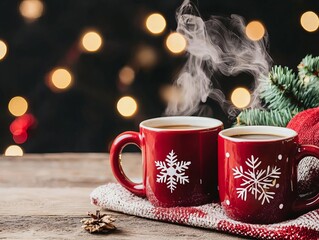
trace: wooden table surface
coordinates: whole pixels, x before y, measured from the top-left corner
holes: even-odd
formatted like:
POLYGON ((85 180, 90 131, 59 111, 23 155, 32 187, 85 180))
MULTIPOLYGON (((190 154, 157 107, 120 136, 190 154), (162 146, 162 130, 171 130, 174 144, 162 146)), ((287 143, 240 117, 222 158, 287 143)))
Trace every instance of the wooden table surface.
MULTIPOLYGON (((0 157, 0 239, 77 239, 93 240, 98 239, 224 239, 243 239, 237 237, 208 230, 149 220, 109 211, 104 211, 116 218, 115 224, 118 229, 112 233, 100 235, 89 234, 82 229, 80 220, 86 216, 87 211, 94 212, 98 208, 90 204, 89 195, 94 188, 108 182, 115 182, 109 164, 107 154, 97 153, 63 153, 61 154, 27 154, 22 157, 0 157)), ((123 164, 128 176, 135 179, 139 178, 141 171, 140 154, 126 153, 123 157, 123 164)))

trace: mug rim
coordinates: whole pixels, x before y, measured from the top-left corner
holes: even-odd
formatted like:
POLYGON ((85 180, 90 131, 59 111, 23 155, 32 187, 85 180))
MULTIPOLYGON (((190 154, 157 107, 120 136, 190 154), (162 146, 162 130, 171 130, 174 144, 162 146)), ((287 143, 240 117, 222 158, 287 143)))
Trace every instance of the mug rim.
POLYGON ((297 132, 291 129, 283 127, 260 125, 258 126, 240 126, 226 129, 219 132, 219 136, 225 139, 229 140, 233 142, 272 142, 286 140, 291 139, 298 136, 297 132), (240 135, 243 134, 267 134, 283 136, 281 138, 267 139, 249 139, 239 138, 231 137, 235 135, 240 135))
POLYGON ((223 124, 220 120, 213 118, 206 117, 192 116, 169 116, 165 117, 160 117, 148 119, 143 121, 139 124, 140 128, 147 129, 153 131, 163 132, 164 131, 179 131, 177 132, 186 131, 197 131, 211 129, 215 129, 223 126, 223 124), (198 126, 203 126, 203 127, 191 129, 168 129, 155 127, 157 126, 164 125, 162 124, 171 125, 182 124, 186 124, 198 126))

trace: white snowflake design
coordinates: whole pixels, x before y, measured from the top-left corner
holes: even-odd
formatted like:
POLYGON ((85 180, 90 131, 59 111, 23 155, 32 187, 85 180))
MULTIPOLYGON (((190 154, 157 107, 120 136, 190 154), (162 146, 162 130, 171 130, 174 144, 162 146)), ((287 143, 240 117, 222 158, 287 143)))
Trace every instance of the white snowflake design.
POLYGON ((155 180, 159 183, 166 183, 168 188, 170 189, 171 193, 176 189, 177 185, 177 183, 182 184, 189 183, 189 178, 186 174, 185 176, 185 171, 191 163, 190 161, 184 161, 178 162, 177 157, 173 150, 166 156, 166 157, 165 161, 155 161, 156 166, 159 171, 160 169, 160 174, 157 174, 157 179, 155 180))
POLYGON ((247 193, 251 193, 259 201, 261 201, 261 206, 266 202, 270 203, 270 200, 274 198, 275 192, 268 191, 270 187, 274 187, 276 184, 276 179, 279 179, 281 174, 280 170, 277 166, 271 167, 268 165, 267 169, 257 170, 261 163, 258 157, 256 158, 252 155, 250 159, 249 158, 244 162, 250 169, 244 171, 242 166, 236 167, 232 169, 234 178, 241 178, 243 182, 239 185, 242 187, 236 188, 236 190, 239 198, 245 201, 247 200, 247 193))

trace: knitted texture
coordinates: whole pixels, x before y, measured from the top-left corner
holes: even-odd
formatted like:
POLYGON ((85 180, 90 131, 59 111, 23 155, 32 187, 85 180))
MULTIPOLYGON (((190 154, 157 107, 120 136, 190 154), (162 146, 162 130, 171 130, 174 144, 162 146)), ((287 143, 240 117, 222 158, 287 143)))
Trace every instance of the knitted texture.
POLYGON ((318 168, 319 163, 319 159, 317 159, 313 157, 306 157, 301 160, 298 166, 298 183, 297 187, 299 195, 300 194, 312 194, 316 192, 318 192, 319 186, 319 166, 318 168))
POLYGON ((299 142, 302 144, 310 144, 314 145, 319 146, 319 107, 315 108, 309 109, 299 113, 294 117, 291 120, 288 124, 287 127, 292 129, 298 132, 299 142))
POLYGON ((295 219, 289 220, 279 223, 266 225, 256 224, 247 224, 233 220, 227 217, 219 203, 212 203, 195 207, 181 207, 167 208, 155 207, 146 199, 138 197, 122 187, 119 184, 111 183, 97 188, 90 194, 91 203, 103 208, 128 214, 146 218, 196 227, 211 229, 258 239, 305 239, 310 240, 315 239, 319 239, 319 209, 307 213, 295 219))
MULTIPOLYGON (((291 119, 287 126, 287 127, 292 129, 298 132, 299 144, 308 144, 315 145, 319 147, 319 107, 309 109, 301 112, 291 119)), ((319 187, 319 169, 317 166, 319 160, 313 157, 308 157, 303 159, 300 163, 298 167, 298 193, 301 194, 318 191, 319 187)))

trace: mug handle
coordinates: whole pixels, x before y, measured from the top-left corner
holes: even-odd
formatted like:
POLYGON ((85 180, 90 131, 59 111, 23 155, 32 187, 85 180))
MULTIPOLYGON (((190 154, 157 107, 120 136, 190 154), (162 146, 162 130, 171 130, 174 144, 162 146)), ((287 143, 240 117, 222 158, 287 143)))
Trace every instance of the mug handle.
MULTIPOLYGON (((297 213, 299 213, 312 210, 319 207, 319 191, 315 196, 311 197, 299 198, 295 201, 292 207, 293 211, 297 213)), ((316 157, 317 159, 315 160, 319 161, 319 147, 312 145, 299 145, 298 148, 298 152, 296 156, 296 164, 298 165, 301 160, 305 157, 310 156, 316 157)))
POLYGON ((129 144, 133 144, 139 146, 137 147, 141 148, 141 138, 139 132, 128 131, 126 132, 121 133, 123 134, 118 135, 112 144, 110 152, 110 164, 114 175, 118 182, 124 187, 128 190, 140 197, 145 197, 146 195, 145 187, 143 183, 135 183, 130 180, 125 174, 122 167, 121 162, 121 154, 124 147, 129 144))

